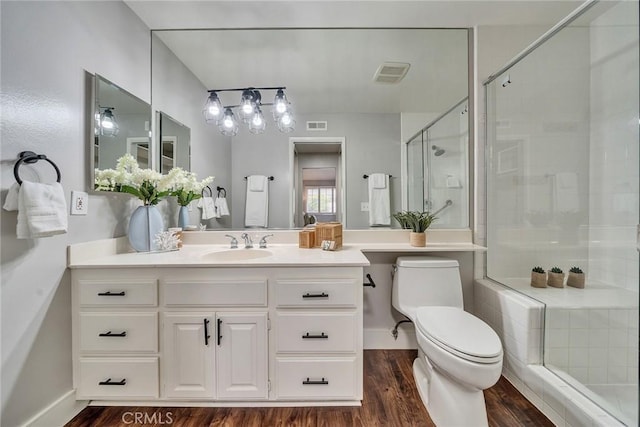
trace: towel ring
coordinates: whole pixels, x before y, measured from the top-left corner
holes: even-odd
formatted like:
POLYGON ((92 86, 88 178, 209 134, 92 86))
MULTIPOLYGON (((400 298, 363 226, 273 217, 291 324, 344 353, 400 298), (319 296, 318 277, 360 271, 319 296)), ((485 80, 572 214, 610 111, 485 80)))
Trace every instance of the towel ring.
POLYGON ((209 191, 209 196, 212 197, 213 195, 213 193, 211 187, 207 186, 203 188, 201 192, 202 197, 205 197, 205 190, 208 189, 209 191))
POLYGON ((19 159, 14 166, 14 176, 18 184, 21 185, 22 181, 19 176, 18 170, 22 163, 28 163, 30 164, 38 162, 40 160, 44 160, 51 164, 55 170, 57 175, 57 182, 60 183, 61 179, 61 174, 59 169, 57 165, 44 154, 37 154, 31 151, 24 151, 19 154, 19 159))
POLYGON ((218 186, 216 187, 217 191, 217 197, 221 197, 226 198, 227 193, 225 188, 223 187, 218 186), (221 195, 222 192, 222 197, 221 195))

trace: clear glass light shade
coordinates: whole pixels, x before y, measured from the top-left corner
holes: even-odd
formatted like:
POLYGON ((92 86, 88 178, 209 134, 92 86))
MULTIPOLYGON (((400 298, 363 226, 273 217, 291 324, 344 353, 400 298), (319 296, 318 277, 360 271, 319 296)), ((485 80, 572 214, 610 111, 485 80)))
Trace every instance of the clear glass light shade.
POLYGON ((259 134, 265 131, 266 126, 266 122, 262 113, 262 112, 258 106, 254 113, 249 122, 249 131, 254 134, 259 134))
POLYGON ((219 129, 222 134, 226 136, 235 136, 238 132, 239 128, 237 120, 231 108, 226 108, 223 116, 219 123, 219 129))
POLYGON ((243 122, 249 124, 253 117, 255 112, 259 107, 261 96, 257 90, 248 89, 243 91, 241 100, 240 105, 240 114, 242 118, 243 122))
POLYGON ((119 126, 111 109, 107 108, 101 113, 100 118, 100 135, 105 136, 114 136, 118 135, 119 131, 119 126))
POLYGON ((289 111, 288 110, 277 119, 278 128, 281 132, 286 133, 290 132, 295 129, 295 121, 292 115, 289 111))
POLYGON ((221 102, 219 98, 215 92, 210 94, 210 95, 205 105, 203 112, 205 119, 207 123, 218 123, 221 118, 222 118, 224 109, 221 102))
POLYGON ((274 99, 273 106, 273 110, 274 118, 277 118, 285 113, 289 108, 289 103, 282 89, 278 89, 274 99))

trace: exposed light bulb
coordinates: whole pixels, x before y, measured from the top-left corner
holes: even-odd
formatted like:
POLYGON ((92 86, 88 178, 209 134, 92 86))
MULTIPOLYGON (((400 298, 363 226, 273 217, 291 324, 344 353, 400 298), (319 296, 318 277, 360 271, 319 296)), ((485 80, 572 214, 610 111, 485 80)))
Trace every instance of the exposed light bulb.
POLYGON ((249 115, 252 114, 254 109, 252 104, 251 101, 245 101, 242 106, 242 110, 245 115, 249 115))
POLYGON ((232 118, 228 116, 226 116, 223 122, 224 126, 229 129, 233 127, 234 123, 232 118))
POLYGON ((280 102, 276 103, 275 108, 276 112, 280 114, 286 112, 287 108, 286 103, 281 100, 280 102))
POLYGON ((255 116, 254 114, 252 121, 253 125, 258 126, 260 126, 263 122, 262 116, 258 114, 256 114, 255 116))
POLYGON ((283 115, 280 120, 283 125, 287 126, 291 124, 292 119, 290 115, 290 114, 287 113, 283 115))
POLYGON ((214 116, 216 116, 220 114, 220 109, 217 104, 213 104, 208 107, 208 109, 209 113, 214 116))
POLYGON ((114 126, 112 121, 106 119, 101 122, 101 126, 105 129, 113 129, 114 126))

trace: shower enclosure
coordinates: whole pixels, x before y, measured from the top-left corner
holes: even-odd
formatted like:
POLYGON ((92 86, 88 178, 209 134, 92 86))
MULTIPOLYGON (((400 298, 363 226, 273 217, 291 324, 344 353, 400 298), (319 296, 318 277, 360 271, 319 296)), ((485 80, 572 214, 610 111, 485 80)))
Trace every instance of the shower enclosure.
POLYGON ((639 263, 636 229, 639 219, 639 116, 638 2, 591 2, 485 83, 487 116, 486 129, 487 241, 486 276, 545 304, 543 358, 547 368, 626 425, 638 425, 638 341, 639 263), (538 265, 547 271, 555 266, 567 273, 571 267, 580 267, 586 275, 586 287, 535 288, 530 285, 530 270, 538 265))
POLYGON ((432 228, 467 228, 469 224, 469 214, 468 197, 469 187, 467 169, 468 161, 469 128, 468 99, 464 98, 439 117, 432 121, 407 142, 407 171, 408 183, 407 204, 408 210, 438 212, 432 228))

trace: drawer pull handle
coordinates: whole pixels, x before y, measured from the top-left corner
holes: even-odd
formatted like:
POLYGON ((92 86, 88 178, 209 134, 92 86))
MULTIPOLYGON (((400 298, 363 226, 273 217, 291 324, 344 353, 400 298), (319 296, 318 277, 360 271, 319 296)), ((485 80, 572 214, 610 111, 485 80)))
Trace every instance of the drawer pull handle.
POLYGON ((312 335, 308 332, 304 335, 302 335, 302 338, 305 339, 327 339, 330 337, 323 332, 319 335, 312 335))
POLYGON ((113 382, 110 377, 107 380, 99 382, 98 384, 101 385, 109 385, 122 386, 126 385, 126 379, 122 379, 121 381, 117 382, 113 382))
POLYGON ((323 292, 319 294, 311 294, 307 292, 307 293, 302 295, 302 298, 328 298, 329 296, 330 295, 324 292, 323 292))
POLYGON ((220 346, 221 344, 222 334, 221 336, 222 328, 222 321, 221 319, 217 319, 217 345, 220 346))
POLYGON ((208 325, 210 321, 206 318, 204 318, 204 332, 205 346, 208 346, 209 344, 209 340, 210 336, 208 332, 208 325))
POLYGON ((110 331, 107 331, 109 332, 99 334, 99 337, 125 337, 127 336, 127 332, 125 331, 115 334, 110 331))
POLYGON ((124 296, 126 295, 125 291, 123 291, 115 293, 116 292, 106 291, 108 292, 103 292, 96 294, 99 296, 124 296))
POLYGON ((329 383, 327 379, 326 381, 324 377, 319 381, 310 380, 308 376, 306 380, 301 383, 304 385, 328 385, 329 383))

